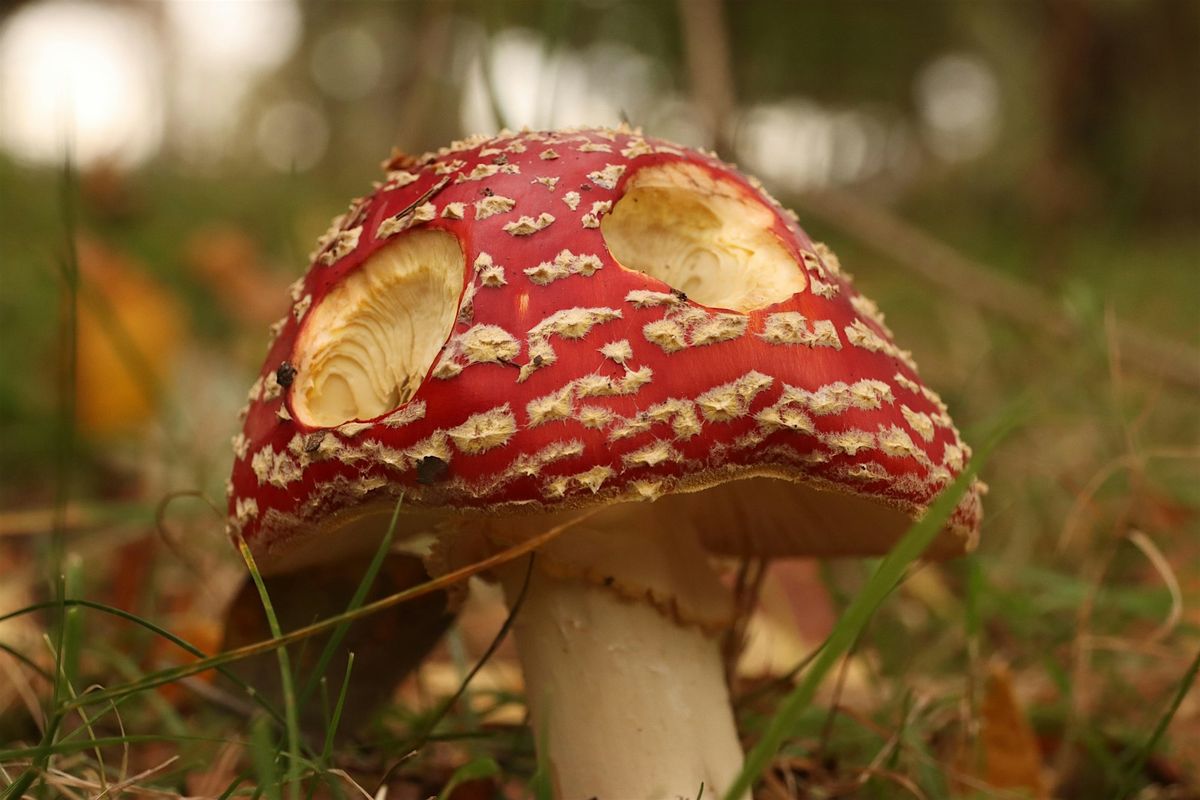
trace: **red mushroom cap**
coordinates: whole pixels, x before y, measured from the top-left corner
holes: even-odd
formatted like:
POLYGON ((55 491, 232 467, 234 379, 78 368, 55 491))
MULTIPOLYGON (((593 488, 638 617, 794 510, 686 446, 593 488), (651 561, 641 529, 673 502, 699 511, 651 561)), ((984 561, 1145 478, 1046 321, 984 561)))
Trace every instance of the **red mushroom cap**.
MULTIPOLYGON (((883 553, 960 470, 970 454, 937 395, 921 383, 910 354, 898 348, 873 302, 856 292, 832 253, 809 237, 758 184, 714 157, 623 130, 510 133, 470 140, 421 157, 396 156, 386 163, 387 180, 335 220, 293 291, 294 312, 279 322, 265 364, 251 391, 229 489, 230 531, 245 538, 268 571, 318 557, 355 539, 345 531, 335 546, 328 531, 402 495, 407 526, 416 527, 438 520, 567 510, 602 503, 661 499, 694 518, 710 548, 733 553, 844 555, 883 553), (316 422, 296 392, 305 379, 304 332, 327 296, 384 248, 425 231, 443 231, 455 237, 465 266, 451 331, 432 344, 435 355, 407 400, 372 419, 316 422), (673 170, 703 192, 733 197, 759 212, 774 243, 795 263, 788 297, 746 311, 704 306, 653 276, 617 263, 601 222, 650 168, 673 170)), ((976 540, 980 514, 978 485, 962 502, 931 552, 944 557, 969 549, 976 540)))

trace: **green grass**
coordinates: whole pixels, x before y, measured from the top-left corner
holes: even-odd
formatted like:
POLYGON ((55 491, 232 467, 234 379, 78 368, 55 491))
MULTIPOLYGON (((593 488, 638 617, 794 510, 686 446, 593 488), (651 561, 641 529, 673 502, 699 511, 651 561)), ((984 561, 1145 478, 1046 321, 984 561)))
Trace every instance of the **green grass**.
POLYGON ((1131 789, 1138 781, 1139 776, 1147 760, 1157 749, 1162 741, 1171 722, 1188 694, 1195 685, 1200 668, 1200 652, 1199 650, 1179 682, 1178 687, 1166 709, 1156 723, 1149 737, 1139 746, 1134 747, 1131 751, 1117 789, 1113 795, 1113 800, 1121 800, 1129 795, 1131 789))
POLYGON ((993 445, 978 454, 965 471, 939 496, 919 522, 914 525, 881 562, 864 587, 845 609, 811 665, 804 673, 797 685, 782 700, 758 742, 748 753, 742 770, 725 794, 726 800, 738 800, 748 792, 775 758, 784 742, 793 733, 801 713, 810 706, 817 689, 828 673, 860 636, 878 607, 902 580, 905 572, 934 540, 977 475, 993 445))
MULTIPOLYGON (((300 793, 299 777, 300 761, 300 736, 297 699, 293 683, 293 676, 287 646, 279 646, 275 651, 278 661, 284 706, 286 739, 288 760, 283 780, 288 787, 290 800, 298 800, 300 793)), ((282 637, 282 632, 268 592, 249 548, 243 540, 239 540, 238 547, 253 580, 266 614, 270 631, 275 640, 282 637)), ((255 755, 256 765, 261 774, 263 756, 255 755)), ((256 734, 254 738, 256 752, 262 744, 256 734)))

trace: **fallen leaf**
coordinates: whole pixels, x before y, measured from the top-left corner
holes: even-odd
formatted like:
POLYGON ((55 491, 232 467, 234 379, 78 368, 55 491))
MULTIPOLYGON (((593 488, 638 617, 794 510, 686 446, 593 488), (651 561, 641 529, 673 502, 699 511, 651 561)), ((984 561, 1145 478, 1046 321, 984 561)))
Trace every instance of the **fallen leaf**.
POLYGON ((1047 798, 1048 794, 1041 775, 1042 758, 1035 733, 1014 691, 1011 672, 1005 665, 995 664, 990 669, 980 709, 980 729, 978 777, 994 788, 1024 790, 1033 798, 1047 798))

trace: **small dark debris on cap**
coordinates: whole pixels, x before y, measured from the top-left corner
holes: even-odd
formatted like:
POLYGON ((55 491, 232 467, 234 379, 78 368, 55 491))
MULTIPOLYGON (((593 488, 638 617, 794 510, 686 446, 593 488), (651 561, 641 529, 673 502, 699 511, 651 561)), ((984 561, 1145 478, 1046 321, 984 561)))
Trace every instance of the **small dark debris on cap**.
POLYGON ((285 388, 290 387, 297 372, 296 368, 288 361, 284 360, 278 367, 276 373, 276 378, 277 382, 280 386, 285 388))
POLYGON ((421 458, 416 464, 417 480, 419 484, 428 486, 442 481, 448 476, 449 464, 436 456, 428 455, 421 458))

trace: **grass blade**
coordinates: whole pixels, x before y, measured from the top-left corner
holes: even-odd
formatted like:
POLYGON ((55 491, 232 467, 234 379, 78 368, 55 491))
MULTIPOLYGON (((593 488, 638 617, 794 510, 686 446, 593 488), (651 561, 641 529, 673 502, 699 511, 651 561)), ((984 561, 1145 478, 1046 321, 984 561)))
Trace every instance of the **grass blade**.
POLYGON ((51 571, 54 601, 49 606, 56 608, 55 660, 48 723, 33 762, 1 796, 4 800, 22 796, 47 767, 54 741, 64 716, 61 705, 65 696, 64 652, 67 638, 66 579, 64 572, 65 541, 76 450, 76 388, 78 349, 78 304, 80 273, 76 239, 77 229, 75 210, 76 177, 72 151, 69 143, 64 154, 61 187, 61 208, 66 253, 61 262, 63 300, 60 304, 58 359, 58 412, 54 432, 54 482, 53 523, 47 556, 51 571))
MULTIPOLYGON (((60 657, 62 668, 62 678, 71 697, 76 696, 73 687, 79 684, 80 661, 83 645, 82 617, 78 606, 66 606, 64 601, 61 612, 63 630, 60 645, 62 650, 60 657)), ((82 582, 82 561, 77 554, 71 553, 64 558, 64 571, 63 596, 64 600, 73 599, 79 596, 82 582)))
POLYGON ((1130 786, 1142 771, 1147 760, 1157 747, 1178 710, 1194 684, 1200 671, 1200 651, 1198 651, 1184 675, 1170 705, 1158 722, 1150 736, 1135 753, 1120 782, 1113 796, 1115 800, 1124 800, 1129 794, 1130 786))
MULTIPOLYGON (((397 526, 403 499, 403 493, 397 501, 388 527, 366 572, 360 582, 353 597, 347 607, 347 612, 354 612, 362 606, 391 548, 397 526)), ((338 624, 327 641, 312 672, 309 676, 299 696, 299 705, 304 706, 327 669, 329 663, 348 631, 353 619, 346 619, 338 624)))
POLYGON ((65 737, 44 749, 39 745, 23 748, 0 750, 0 762, 29 759, 43 749, 56 756, 76 753, 98 747, 112 747, 136 744, 152 744, 188 742, 211 744, 220 744, 241 743, 236 740, 224 737, 182 736, 166 734, 126 734, 121 736, 99 737, 92 739, 81 738, 70 740, 65 737))
POLYGON ((973 481, 986 454, 980 454, 931 505, 921 520, 915 523, 880 563, 866 585, 852 601, 840 618, 804 677, 783 702, 765 730, 761 739, 747 755, 743 769, 725 794, 726 800, 737 800, 746 796, 750 788, 775 757, 787 736, 811 701, 822 680, 859 636, 878 607, 900 582, 910 564, 916 560, 933 541, 973 481))
MULTIPOLYGON (((474 563, 449 572, 427 582, 366 604, 355 611, 345 613, 299 628, 284 635, 205 658, 192 663, 155 672, 138 681, 85 695, 66 704, 67 708, 108 701, 166 684, 212 669, 219 669, 228 664, 285 646, 332 629, 342 622, 357 620, 379 611, 451 586, 473 576, 514 560, 544 546, 570 528, 588 518, 585 514, 562 523, 505 550, 474 563)), ((54 603, 33 605, 0 617, 0 621, 46 607, 52 607, 54 603)), ((146 623, 132 615, 96 603, 75 601, 90 607, 103 607, 106 611, 146 623)))
MULTIPOLYGON (((99 602, 78 598, 70 598, 61 602, 67 608, 85 608, 113 616, 136 624, 167 640, 201 660, 206 666, 186 672, 178 677, 187 677, 212 668, 246 691, 260 707, 278 721, 283 722, 283 715, 238 676, 226 669, 224 665, 238 659, 227 659, 220 656, 209 656, 202 650, 168 630, 131 612, 99 602)), ((61 603, 56 600, 37 603, 0 615, 0 622, 48 609, 57 609, 61 603)), ((128 685, 146 684, 166 672, 174 672, 181 668, 173 668, 148 675, 128 685)), ((90 703, 89 695, 71 701, 71 707, 90 703)), ((142 688, 150 688, 169 682, 161 680, 142 688)), ((136 694, 138 690, 123 692, 121 696, 136 694)), ((247 657, 256 653, 248 653, 239 657, 247 657)))
POLYGON ((320 758, 320 764, 323 769, 331 761, 334 740, 344 708, 345 700, 348 693, 350 678, 354 662, 354 653, 349 653, 342 685, 327 730, 320 758))
MULTIPOLYGON (((300 788, 298 774, 300 759, 300 738, 297 705, 289 657, 285 646, 281 646, 276 651, 279 667, 284 703, 285 726, 288 745, 289 761, 284 775, 289 787, 289 796, 294 800, 298 800, 300 788)), ((259 594, 272 635, 276 639, 282 638, 282 632, 267 589, 249 548, 243 540, 239 538, 238 545, 241 554, 246 563, 259 594)))
POLYGON ((281 800, 280 785, 280 777, 276 768, 276 749, 273 743, 269 724, 265 717, 257 717, 251 727, 251 756, 257 781, 257 790, 272 800, 281 800))

